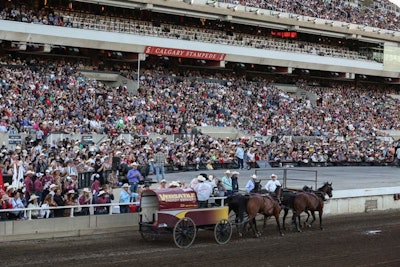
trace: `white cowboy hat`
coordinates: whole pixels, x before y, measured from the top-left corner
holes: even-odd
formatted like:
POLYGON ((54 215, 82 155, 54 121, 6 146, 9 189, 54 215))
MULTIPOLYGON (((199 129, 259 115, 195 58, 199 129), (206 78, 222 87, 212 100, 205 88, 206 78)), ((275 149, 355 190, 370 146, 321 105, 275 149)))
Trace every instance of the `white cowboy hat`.
POLYGON ((239 175, 240 173, 236 171, 234 171, 233 170, 232 175, 239 175))
POLYGON ((130 185, 128 183, 124 183, 122 186, 123 188, 128 187, 129 189, 130 185))
POLYGON ((169 185, 169 187, 178 187, 181 185, 176 181, 172 181, 169 185))
POLYGON ((67 194, 75 194, 75 191, 72 189, 68 191, 67 194))
POLYGON ((27 202, 30 202, 34 200, 34 199, 38 199, 39 197, 35 195, 31 195, 29 201, 27 202))
POLYGON ((257 175, 255 174, 254 173, 251 177, 251 178, 256 179, 257 179, 257 175))
POLYGON ((84 188, 83 191, 84 192, 90 193, 91 192, 89 188, 84 188))
POLYGON ((230 174, 231 173, 230 170, 226 170, 225 173, 226 174, 230 174))
POLYGON ((277 178, 277 175, 275 174, 271 174, 270 178, 274 177, 277 178))
POLYGON ((204 176, 200 175, 198 177, 197 175, 197 180, 200 181, 204 182, 206 179, 204 176))
POLYGON ((101 190, 98 194, 98 196, 100 196, 106 193, 104 190, 101 190))

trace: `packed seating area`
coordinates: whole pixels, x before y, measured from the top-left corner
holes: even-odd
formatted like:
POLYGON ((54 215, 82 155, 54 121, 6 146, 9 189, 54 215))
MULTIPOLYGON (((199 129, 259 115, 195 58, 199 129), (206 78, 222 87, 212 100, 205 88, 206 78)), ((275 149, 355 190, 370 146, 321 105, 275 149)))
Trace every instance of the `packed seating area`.
POLYGON ((364 51, 357 51, 344 46, 344 42, 338 44, 328 43, 324 43, 320 40, 315 42, 311 42, 296 40, 287 40, 280 38, 274 38, 263 32, 259 32, 256 34, 244 31, 239 27, 235 27, 231 30, 219 29, 217 25, 209 24, 212 22, 202 25, 201 23, 189 25, 174 24, 162 21, 144 21, 137 18, 122 18, 114 14, 101 15, 54 8, 54 9, 35 11, 24 6, 11 6, 4 9, 0 14, 1 19, 18 21, 30 23, 60 26, 105 31, 110 31, 152 36, 184 40, 197 41, 228 45, 290 52, 362 60, 367 60, 372 61, 377 59, 364 51))
MULTIPOLYGON (((315 152, 325 154, 325 162, 343 153, 342 161, 351 156, 346 148, 351 145, 358 147, 357 157, 367 160, 368 156, 385 161, 393 157, 391 150, 392 145, 381 130, 400 130, 399 100, 389 97, 388 93, 395 93, 395 87, 376 85, 359 86, 355 89, 353 84, 333 82, 325 86, 316 85, 310 86, 306 81, 298 80, 297 87, 319 95, 315 105, 310 100, 296 97, 279 90, 271 81, 261 77, 250 81, 234 74, 214 73, 211 77, 201 71, 186 72, 183 77, 172 69, 164 69, 160 63, 157 68, 151 63, 145 65, 140 77, 140 89, 136 95, 130 95, 119 88, 110 88, 99 81, 86 79, 73 67, 74 63, 62 62, 51 64, 48 60, 39 65, 40 60, 27 61, 3 58, 1 72, 1 131, 8 133, 26 132, 33 128, 39 140, 44 140, 51 132, 76 133, 104 133, 110 135, 110 147, 100 154, 115 153, 118 146, 115 138, 123 132, 144 136, 153 133, 164 135, 178 134, 184 137, 166 145, 170 154, 170 165, 185 166, 211 160, 218 162, 234 161, 234 153, 238 140, 218 140, 202 135, 195 130, 198 126, 234 127, 251 136, 276 136, 270 143, 251 142, 246 145, 249 150, 256 149, 260 160, 299 160, 299 154, 310 159, 315 149, 310 149, 311 145, 319 147, 315 152), (300 142, 282 137, 308 137, 300 142), (202 82, 200 78, 208 78, 208 82, 202 82)), ((122 153, 134 161, 146 164, 151 157, 152 140, 138 140, 133 147, 127 146, 122 153)), ((71 152, 76 150, 76 143, 62 145, 71 152)), ((88 161, 91 150, 87 149, 83 158, 88 161)), ((47 150, 60 144, 47 144, 47 150)))
POLYGON ((308 0, 302 1, 286 0, 282 1, 268 0, 261 1, 231 0, 221 0, 221 2, 244 6, 295 14, 306 16, 319 18, 356 24, 384 29, 399 31, 400 27, 397 17, 399 8, 397 6, 397 12, 391 8, 388 8, 393 5, 387 0, 379 1, 367 1, 371 5, 366 5, 366 3, 359 3, 362 1, 352 1, 336 0, 324 1, 308 0))

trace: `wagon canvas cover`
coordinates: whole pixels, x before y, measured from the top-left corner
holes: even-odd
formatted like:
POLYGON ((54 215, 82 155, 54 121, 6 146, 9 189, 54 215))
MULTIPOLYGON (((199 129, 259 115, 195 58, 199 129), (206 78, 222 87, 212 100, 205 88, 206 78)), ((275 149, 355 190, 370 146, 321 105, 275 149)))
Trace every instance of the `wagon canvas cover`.
POLYGON ((148 190, 142 193, 142 198, 147 197, 152 195, 157 197, 158 202, 159 210, 176 209, 184 209, 197 208, 198 205, 196 192, 191 189, 175 188, 168 188, 166 189, 160 189, 148 190))

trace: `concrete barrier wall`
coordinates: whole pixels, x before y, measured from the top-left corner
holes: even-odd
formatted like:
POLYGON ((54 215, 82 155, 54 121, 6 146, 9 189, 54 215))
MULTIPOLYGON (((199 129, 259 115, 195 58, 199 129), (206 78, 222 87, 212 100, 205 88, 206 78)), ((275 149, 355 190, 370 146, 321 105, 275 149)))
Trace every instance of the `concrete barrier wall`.
POLYGON ((395 209, 400 209, 400 200, 395 200, 394 195, 400 193, 400 187, 391 187, 389 188, 375 188, 361 189, 343 190, 333 191, 333 197, 325 203, 324 214, 335 215, 351 214, 356 213, 360 213, 372 211, 381 211, 395 209))
MULTIPOLYGON (((58 218, 50 219, 41 219, 21 221, 0 221, 0 241, 28 240, 33 239, 51 238, 97 234, 120 231, 125 231, 129 232, 138 230, 138 213, 130 213, 128 214, 99 215, 58 218)), ((333 191, 334 196, 325 203, 324 211, 324 215, 338 215, 360 213, 372 211, 395 210, 400 210, 400 200, 395 200, 394 195, 400 193, 400 187, 392 187, 390 188, 376 188, 333 191)))
POLYGON ((25 240, 49 238, 64 237, 98 234, 117 231, 132 231, 137 230, 138 224, 138 213, 127 213, 129 214, 107 215, 100 215, 69 217, 45 219, 41 219, 18 221, 0 221, 0 241, 8 241, 25 240))

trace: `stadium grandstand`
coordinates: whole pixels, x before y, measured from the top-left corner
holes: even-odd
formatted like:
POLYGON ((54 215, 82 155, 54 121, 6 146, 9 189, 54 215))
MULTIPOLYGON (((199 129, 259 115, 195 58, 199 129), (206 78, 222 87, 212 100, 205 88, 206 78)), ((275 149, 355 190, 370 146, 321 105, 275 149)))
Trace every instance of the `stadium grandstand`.
MULTIPOLYGON (((199 170, 209 168, 236 168, 238 146, 244 145, 245 159, 250 167, 273 166, 397 165, 396 152, 399 157, 400 117, 399 93, 400 87, 400 36, 399 7, 387 1, 292 1, 235 1, 231 0, 137 1, 100 0, 92 1, 33 0, 19 1, 9 0, 0 2, 0 117, 1 160, 3 173, 16 188, 24 187, 22 180, 26 172, 42 173, 60 170, 55 181, 63 190, 69 176, 66 168, 72 164, 82 176, 98 171, 95 160, 100 158, 105 179, 114 187, 133 162, 138 163, 144 176, 153 173, 152 161, 158 148, 165 148, 167 171, 199 170)), ((78 190, 89 185, 80 182, 78 190)))

